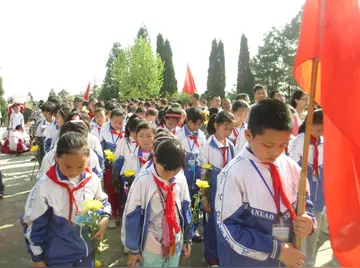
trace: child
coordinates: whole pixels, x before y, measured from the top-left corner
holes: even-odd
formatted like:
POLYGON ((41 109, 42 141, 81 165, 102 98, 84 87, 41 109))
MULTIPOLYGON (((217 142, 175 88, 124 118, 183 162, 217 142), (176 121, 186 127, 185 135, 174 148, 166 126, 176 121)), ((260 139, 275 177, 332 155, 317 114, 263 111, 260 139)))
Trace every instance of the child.
POLYGON ((181 119, 182 114, 182 110, 181 107, 175 106, 170 106, 164 111, 164 115, 160 124, 158 127, 158 129, 162 128, 168 130, 174 134, 175 136, 176 131, 180 129, 178 126, 179 123, 181 119))
POLYGON ((246 139, 244 134, 247 127, 246 118, 248 117, 249 109, 249 105, 244 101, 239 100, 234 102, 232 106, 232 111, 235 117, 235 126, 229 138, 234 144, 236 154, 241 151, 244 146, 245 142, 246 144, 246 139))
POLYGON ((9 125, 9 129, 15 130, 15 128, 19 125, 21 125, 22 129, 25 129, 24 121, 24 117, 20 110, 21 110, 20 104, 18 103, 14 103, 12 106, 12 110, 13 110, 10 117, 9 125))
MULTIPOLYGON (((300 173, 300 168, 293 160, 283 154, 284 149, 288 142, 292 129, 292 121, 290 112, 285 103, 271 99, 261 101, 251 109, 249 119, 248 128, 245 133, 249 146, 233 159, 218 176, 215 208, 217 227, 216 226, 220 267, 277 267, 281 266, 302 267, 304 254, 293 247, 291 237, 292 231, 301 237, 307 237, 313 230, 315 221, 310 213, 296 217, 295 210, 297 199, 297 192, 300 173)), ((306 199, 307 211, 313 207, 308 197, 306 199)))
POLYGON ((146 110, 146 121, 147 121, 154 124, 155 125, 156 125, 155 120, 158 114, 158 111, 156 109, 150 108, 146 110))
POLYGON ((9 134, 5 141, 3 146, 1 147, 1 151, 6 154, 15 154, 20 155, 21 153, 28 152, 29 148, 27 143, 24 138, 24 130, 22 129, 22 125, 15 126, 15 130, 9 130, 9 134))
POLYGON ((59 139, 56 149, 56 164, 42 177, 32 189, 28 197, 23 215, 21 216, 21 220, 24 230, 28 251, 31 256, 34 267, 50 267, 54 266, 71 267, 94 267, 94 241, 84 239, 90 234, 75 222, 75 218, 79 206, 87 200, 98 199, 104 204, 100 214, 102 218, 99 223, 99 231, 91 238, 102 240, 110 216, 111 207, 107 200, 107 195, 102 191, 101 182, 98 177, 87 168, 89 153, 88 141, 86 137, 80 133, 68 132, 59 139))
MULTIPOLYGON (((191 199, 193 199, 193 197, 199 190, 195 183, 196 179, 200 179, 200 167, 197 162, 200 154, 200 150, 202 146, 206 143, 206 138, 204 134, 200 129, 200 128, 204 121, 204 116, 201 110, 197 108, 190 108, 187 113, 187 118, 186 123, 181 129, 177 131, 176 136, 184 146, 186 154, 185 161, 185 166, 184 173, 187 180, 189 190, 191 199)), ((196 226, 194 224, 194 231, 192 239, 195 242, 201 242, 202 238, 196 230, 196 226)))
MULTIPOLYGON (((115 153, 118 142, 122 139, 124 134, 122 131, 125 115, 123 111, 119 109, 115 109, 111 111, 110 120, 110 124, 108 125, 105 124, 102 128, 100 134, 100 140, 103 151, 110 150, 115 153)), ((109 197, 109 201, 112 206, 112 212, 113 220, 110 222, 108 227, 111 229, 116 228, 116 217, 120 215, 121 211, 120 202, 120 193, 116 191, 112 184, 112 174, 113 164, 106 160, 105 161, 104 184, 107 193, 109 197)))
POLYGON ((144 119, 146 118, 146 112, 145 108, 141 107, 138 107, 135 112, 135 113, 139 118, 144 119))
MULTIPOLYGON (((80 133, 86 137, 87 137, 89 133, 88 131, 88 127, 83 121, 79 120, 73 120, 65 123, 62 127, 60 133, 60 137, 68 132, 73 132, 80 133)), ((39 171, 37 177, 40 178, 55 164, 55 158, 56 146, 47 153, 44 157, 39 171)), ((101 180, 103 176, 103 171, 98 159, 97 155, 90 147, 90 153, 89 157, 88 166, 101 180)))
MULTIPOLYGON (((215 221, 214 206, 217 183, 217 177, 220 172, 235 156, 234 150, 234 146, 228 138, 232 132, 234 126, 235 118, 232 113, 226 111, 222 111, 216 115, 213 115, 208 122, 207 131, 211 135, 205 144, 200 148, 199 166, 203 166, 208 163, 213 167, 208 171, 208 175, 210 182, 209 196, 210 200, 209 201, 205 195, 202 199, 204 210, 206 214, 204 218, 204 243, 205 249, 204 253, 206 262, 209 267, 218 267, 219 260, 217 250, 217 243, 215 229, 216 224, 215 221)), ((207 180, 205 177, 206 169, 201 171, 203 180, 207 180)))
POLYGON ((94 112, 94 117, 91 124, 91 134, 98 138, 100 142, 100 132, 103 125, 105 124, 106 120, 106 110, 103 108, 96 108, 96 110, 94 112))
MULTIPOLYGON (((71 111, 71 108, 66 104, 62 104, 56 112, 55 121, 47 126, 47 127, 44 132, 45 139, 44 143, 44 147, 45 153, 49 152, 50 150, 54 148, 58 140, 61 127, 62 127, 68 115, 71 111)), ((54 112, 55 114, 55 109, 54 112)))
POLYGON ((143 172, 139 174, 131 186, 127 202, 125 208, 122 227, 122 241, 129 250, 128 263, 128 267, 135 267, 139 261, 145 267, 178 267, 182 250, 184 258, 190 257, 190 233, 191 217, 189 192, 185 178, 180 171, 183 168, 185 159, 185 152, 179 140, 171 139, 160 143, 155 152, 153 164, 143 172))
MULTIPOLYGON (((323 133, 323 111, 319 109, 314 111, 313 121, 312 122, 311 137, 308 160, 307 176, 310 189, 310 198, 314 205, 313 211, 319 227, 322 226, 322 214, 325 205, 324 198, 324 188, 323 165, 323 148, 324 144, 323 133)), ((289 156, 292 158, 301 166, 302 162, 305 133, 305 125, 307 120, 306 118, 299 128, 299 134, 291 144, 289 150, 289 156)), ((320 231, 320 227, 315 232, 307 238, 306 247, 306 254, 307 258, 306 265, 314 267, 317 253, 316 246, 320 231)))

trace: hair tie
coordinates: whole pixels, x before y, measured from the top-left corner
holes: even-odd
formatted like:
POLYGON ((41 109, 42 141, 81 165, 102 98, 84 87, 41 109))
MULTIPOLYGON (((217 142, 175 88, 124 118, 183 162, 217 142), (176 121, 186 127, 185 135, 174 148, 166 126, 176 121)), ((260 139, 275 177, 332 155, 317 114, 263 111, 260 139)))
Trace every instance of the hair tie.
POLYGON ((164 115, 166 116, 165 117, 177 118, 181 118, 181 115, 177 114, 169 113, 164 115))
POLYGON ((80 119, 79 115, 75 115, 70 119, 75 120, 80 120, 80 119))

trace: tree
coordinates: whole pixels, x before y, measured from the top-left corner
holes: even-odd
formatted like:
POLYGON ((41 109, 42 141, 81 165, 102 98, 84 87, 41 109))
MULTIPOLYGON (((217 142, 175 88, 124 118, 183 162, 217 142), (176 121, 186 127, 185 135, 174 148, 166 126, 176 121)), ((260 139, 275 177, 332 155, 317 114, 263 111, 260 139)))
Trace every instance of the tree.
POLYGON ((246 36, 242 33, 240 45, 240 49, 238 63, 238 71, 237 82, 236 91, 238 94, 241 93, 246 93, 250 96, 252 96, 253 95, 254 77, 251 70, 250 65, 250 55, 248 47, 248 44, 246 36))
POLYGON ((25 106, 28 108, 32 109, 34 105, 34 98, 31 92, 29 91, 27 94, 27 100, 25 102, 25 106))
POLYGON ((168 97, 172 95, 178 91, 177 84, 177 80, 175 76, 175 72, 172 57, 173 56, 171 48, 170 43, 167 39, 164 45, 164 61, 163 59, 164 67, 163 80, 163 84, 160 90, 161 95, 164 96, 168 97))
POLYGON ((110 52, 108 60, 106 64, 106 68, 107 68, 105 77, 99 94, 99 98, 103 100, 109 100, 113 98, 117 98, 119 90, 114 75, 113 67, 114 69, 114 63, 116 59, 124 51, 122 51, 120 43, 115 42, 117 43, 114 43, 110 52))
POLYGON ((163 62, 165 62, 164 49, 165 51, 165 41, 162 35, 159 33, 157 37, 157 44, 156 51, 159 55, 163 62))
POLYGON ((95 83, 94 83, 92 87, 92 89, 90 93, 89 98, 99 98, 99 95, 101 91, 101 86, 100 86, 95 83))
POLYGON ((8 121, 7 104, 4 98, 4 94, 3 83, 2 77, 0 77, 0 109, 2 117, 3 125, 5 125, 6 126, 8 121))
POLYGON ((56 92, 55 89, 51 88, 50 92, 49 93, 49 97, 52 96, 56 96, 56 92))
POLYGON ((151 42, 150 38, 146 25, 143 24, 138 31, 137 35, 137 39, 141 39, 141 38, 145 40, 150 43, 151 42))
POLYGON ((164 68, 163 63, 159 55, 153 51, 149 42, 142 38, 140 38, 135 40, 135 44, 125 49, 115 58, 113 68, 113 74, 119 90, 119 96, 127 98, 152 98, 158 96, 162 85, 164 68))
POLYGON ((223 97, 225 96, 225 88, 226 84, 225 69, 224 47, 222 41, 219 42, 219 44, 215 38, 212 42, 212 46, 209 58, 209 63, 207 83, 207 90, 204 94, 204 97, 207 98, 211 97, 213 95, 217 95, 223 97))
POLYGON ((58 93, 58 97, 60 97, 62 101, 62 102, 69 103, 67 102, 71 101, 72 98, 70 93, 64 89, 63 89, 58 93))

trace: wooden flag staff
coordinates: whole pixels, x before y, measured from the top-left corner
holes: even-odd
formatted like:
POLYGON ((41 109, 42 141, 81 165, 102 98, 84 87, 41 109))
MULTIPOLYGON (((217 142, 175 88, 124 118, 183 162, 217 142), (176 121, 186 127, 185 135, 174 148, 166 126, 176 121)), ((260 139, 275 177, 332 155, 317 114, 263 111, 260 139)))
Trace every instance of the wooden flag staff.
MULTIPOLYGON (((311 134, 313 117, 315 105, 315 95, 316 91, 317 79, 319 60, 318 58, 312 60, 311 82, 310 87, 310 91, 308 112, 306 121, 305 136, 303 152, 302 164, 299 185, 298 191, 297 206, 297 216, 300 216, 304 214, 306 209, 306 191, 307 179, 308 159, 310 143, 311 134)), ((295 247, 300 250, 301 246, 301 237, 295 235, 295 247)))

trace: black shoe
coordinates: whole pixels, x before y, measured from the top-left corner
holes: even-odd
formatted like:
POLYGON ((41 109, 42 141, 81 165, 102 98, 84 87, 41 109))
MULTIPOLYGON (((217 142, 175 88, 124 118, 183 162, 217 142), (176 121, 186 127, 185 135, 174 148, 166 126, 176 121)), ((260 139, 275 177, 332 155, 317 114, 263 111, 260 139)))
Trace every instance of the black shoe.
POLYGON ((192 239, 192 242, 197 243, 199 243, 203 241, 203 237, 199 235, 195 235, 192 239))

